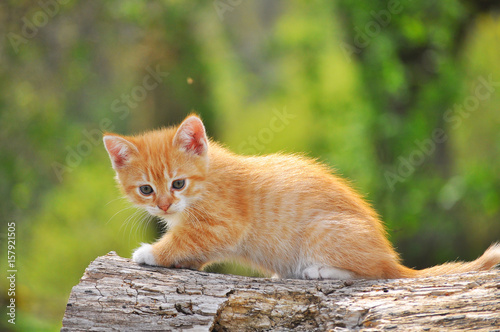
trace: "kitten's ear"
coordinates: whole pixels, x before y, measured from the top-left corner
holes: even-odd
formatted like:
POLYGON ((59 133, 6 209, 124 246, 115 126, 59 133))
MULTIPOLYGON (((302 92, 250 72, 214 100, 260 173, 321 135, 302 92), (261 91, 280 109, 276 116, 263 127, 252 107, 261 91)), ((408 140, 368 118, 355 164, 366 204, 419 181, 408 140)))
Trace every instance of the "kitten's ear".
POLYGON ((139 153, 135 145, 124 138, 118 136, 106 134, 103 138, 104 144, 107 151, 110 157, 112 164, 113 168, 116 170, 125 166, 126 166, 130 159, 134 154, 139 153))
POLYGON ((208 149, 208 144, 206 135, 205 128, 200 118, 196 116, 192 115, 185 119, 179 127, 174 137, 174 145, 178 146, 181 150, 201 156, 205 155, 208 149))

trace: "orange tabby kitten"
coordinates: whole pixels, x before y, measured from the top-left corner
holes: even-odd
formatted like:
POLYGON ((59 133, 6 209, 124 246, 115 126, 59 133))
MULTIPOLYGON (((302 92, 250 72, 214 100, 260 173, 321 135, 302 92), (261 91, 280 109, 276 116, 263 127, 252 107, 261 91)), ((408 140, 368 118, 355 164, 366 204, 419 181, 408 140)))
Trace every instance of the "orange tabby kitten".
POLYGON ((209 262, 234 259, 248 263, 261 270, 274 273, 283 278, 328 279, 420 277, 489 269, 500 262, 500 244, 493 244, 480 258, 468 263, 450 263, 418 271, 405 267, 387 239, 383 226, 376 213, 345 181, 331 174, 325 166, 302 157, 280 154, 250 157, 236 155, 207 139, 203 122, 196 116, 188 116, 180 126, 148 132, 139 136, 126 137, 113 134, 105 134, 104 143, 116 172, 118 181, 125 193, 134 204, 163 219, 169 225, 169 231, 154 244, 144 244, 133 253, 133 261, 142 264, 198 269, 209 262))

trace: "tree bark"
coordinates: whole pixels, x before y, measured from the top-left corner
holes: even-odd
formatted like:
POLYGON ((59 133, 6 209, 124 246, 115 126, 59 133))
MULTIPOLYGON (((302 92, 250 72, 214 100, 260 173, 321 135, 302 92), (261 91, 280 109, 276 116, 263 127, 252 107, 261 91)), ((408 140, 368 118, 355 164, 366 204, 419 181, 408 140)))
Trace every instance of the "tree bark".
POLYGON ((130 331, 156 331, 183 330, 198 331, 313 330, 322 331, 331 329, 335 331, 352 330, 378 331, 393 330, 427 331, 460 330, 492 331, 500 328, 500 270, 416 279, 335 281, 329 280, 319 281, 254 278, 139 265, 112 252, 93 261, 86 270, 79 284, 73 287, 63 320, 63 331, 103 331, 107 330, 130 331))

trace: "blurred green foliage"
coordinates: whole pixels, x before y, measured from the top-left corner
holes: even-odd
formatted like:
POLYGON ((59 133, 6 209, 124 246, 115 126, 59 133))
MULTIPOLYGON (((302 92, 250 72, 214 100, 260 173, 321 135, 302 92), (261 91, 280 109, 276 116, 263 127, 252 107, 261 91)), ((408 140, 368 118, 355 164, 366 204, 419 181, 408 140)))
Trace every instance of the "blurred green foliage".
MULTIPOLYGON (((0 3, 0 31, 4 39, 0 47, 0 179, 2 239, 6 236, 7 222, 16 222, 17 323, 14 327, 2 319, 0 327, 21 330, 58 330, 71 287, 77 283, 89 261, 112 250, 125 257, 141 242, 152 241, 158 233, 153 220, 129 205, 114 186, 113 172, 100 141, 100 132, 108 130, 128 134, 177 123, 194 110, 204 118, 210 135, 238 153, 302 152, 331 165, 371 201, 387 225, 391 239, 408 265, 420 268, 456 259, 473 260, 492 242, 500 239, 500 66, 500 24, 496 2, 440 1, 255 1, 165 1, 149 2, 133 0, 96 2, 47 0, 35 3, 8 1, 0 3), (439 144, 431 140, 436 129, 441 129, 444 138, 439 144)), ((225 264, 214 269, 225 272, 250 273, 225 264)), ((2 244, 0 266, 6 272, 6 246, 2 244)), ((3 311, 9 299, 5 291, 1 295, 3 311)))

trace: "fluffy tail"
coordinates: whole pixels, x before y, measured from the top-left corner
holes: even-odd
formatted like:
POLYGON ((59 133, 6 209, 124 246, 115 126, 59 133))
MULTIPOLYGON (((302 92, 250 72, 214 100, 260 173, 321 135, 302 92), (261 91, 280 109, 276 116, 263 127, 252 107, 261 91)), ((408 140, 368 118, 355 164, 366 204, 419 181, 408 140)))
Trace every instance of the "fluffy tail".
POLYGON ((456 262, 448 263, 421 270, 415 270, 402 266, 401 272, 402 276, 407 278, 424 277, 444 275, 449 274, 488 270, 500 263, 500 243, 497 242, 491 245, 484 253, 484 254, 475 260, 470 262, 456 262))

